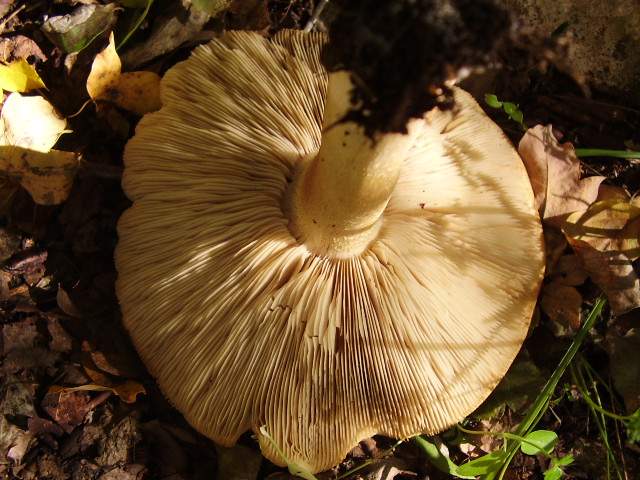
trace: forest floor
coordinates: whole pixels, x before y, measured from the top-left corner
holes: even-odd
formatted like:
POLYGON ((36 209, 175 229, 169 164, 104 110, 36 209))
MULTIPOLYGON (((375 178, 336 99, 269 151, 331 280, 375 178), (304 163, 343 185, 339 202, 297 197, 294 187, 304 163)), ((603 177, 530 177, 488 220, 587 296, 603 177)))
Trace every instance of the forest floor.
MULTIPOLYGON (((126 103, 130 85, 116 83, 110 91, 89 94, 86 84, 97 55, 106 48, 113 30, 123 71, 150 71, 161 75, 198 45, 216 37, 224 28, 254 30, 269 34, 283 28, 304 28, 315 8, 312 0, 236 0, 232 2, 127 0, 36 1, 0 0, 0 60, 7 65, 22 65, 0 73, 4 94, 3 120, 10 90, 44 97, 66 121, 46 148, 60 151, 61 166, 43 183, 28 183, 31 174, 38 176, 37 167, 3 163, 7 177, 0 179, 0 473, 4 478, 132 480, 137 479, 286 479, 290 474, 261 457, 256 440, 247 432, 236 447, 223 450, 198 433, 169 405, 140 361, 122 325, 114 285, 116 274, 113 258, 118 217, 131 205, 120 185, 123 149, 141 115, 155 99, 126 103), (65 162, 79 160, 79 168, 70 169, 65 162)), ((530 335, 506 378, 483 406, 462 424, 476 435, 455 428, 429 440, 457 465, 501 449, 502 433, 515 431, 603 291, 608 301, 598 322, 590 331, 571 367, 560 381, 536 429, 557 433, 553 458, 574 458, 564 469, 565 479, 640 479, 640 413, 640 365, 640 287, 638 280, 640 205, 634 197, 640 188, 640 159, 589 155, 580 149, 640 150, 640 109, 630 104, 622 92, 605 92, 580 82, 551 64, 540 70, 514 49, 503 68, 488 76, 468 80, 466 84, 521 152, 529 166, 545 164, 544 190, 581 198, 585 206, 577 210, 548 200, 540 209, 545 220, 547 272, 530 335), (544 146, 523 138, 524 131, 543 133, 541 125, 553 125, 544 146), (597 239, 581 228, 580 215, 588 215, 600 230, 597 239), (603 180, 584 182, 584 178, 603 176, 603 180), (550 144, 557 153, 547 155, 550 144)), ((411 440, 394 447, 394 440, 376 437, 362 441, 336 469, 317 475, 323 479, 333 479, 368 460, 369 464, 348 478, 387 479, 454 478, 430 461, 423 445, 411 440)), ((554 468, 547 453, 517 454, 506 471, 506 479, 536 479, 554 468)), ((26 110, 26 127, 36 121, 34 110, 26 110)), ((5 148, 16 146, 5 139, 5 148)))

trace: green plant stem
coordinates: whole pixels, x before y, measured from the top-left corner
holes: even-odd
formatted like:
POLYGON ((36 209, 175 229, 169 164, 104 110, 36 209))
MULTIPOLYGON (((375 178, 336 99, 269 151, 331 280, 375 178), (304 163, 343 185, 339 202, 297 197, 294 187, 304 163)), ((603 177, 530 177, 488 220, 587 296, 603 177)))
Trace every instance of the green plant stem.
POLYGON ((611 157, 615 158, 636 159, 640 159, 640 152, 633 151, 619 150, 602 149, 584 148, 578 148, 574 150, 578 157, 611 157))
MULTIPOLYGON (((610 444, 605 415, 592 410, 592 412, 596 420, 600 435, 607 451, 607 478, 610 478, 610 465, 613 464, 618 478, 618 480, 624 480, 621 471, 610 444)), ((583 359, 579 364, 579 368, 577 369, 578 377, 584 390, 588 391, 589 387, 586 385, 591 385, 597 404, 600 408, 599 411, 603 411, 602 402, 597 388, 597 384, 587 366, 587 362, 583 359)))
POLYGON ((593 400, 590 395, 583 387, 577 377, 576 368, 572 364, 571 369, 571 373, 572 379, 579 391, 587 405, 594 410, 612 419, 624 422, 625 421, 630 420, 633 416, 624 416, 616 414, 605 409, 596 404, 593 400))
MULTIPOLYGON (((603 296, 600 296, 591 310, 587 318, 575 336, 571 344, 551 376, 536 399, 525 418, 519 425, 514 434, 523 437, 539 422, 545 411, 551 397, 559 381, 570 364, 591 329, 599 317, 606 302, 603 296)), ((499 474, 499 480, 503 479, 507 469, 512 459, 518 451, 518 444, 514 443, 507 446, 508 455, 504 465, 499 474)))
POLYGON ((152 5, 155 0, 148 0, 147 4, 143 11, 137 19, 135 23, 131 29, 127 33, 124 38, 120 41, 115 50, 120 50, 129 39, 138 29, 148 14, 152 5))

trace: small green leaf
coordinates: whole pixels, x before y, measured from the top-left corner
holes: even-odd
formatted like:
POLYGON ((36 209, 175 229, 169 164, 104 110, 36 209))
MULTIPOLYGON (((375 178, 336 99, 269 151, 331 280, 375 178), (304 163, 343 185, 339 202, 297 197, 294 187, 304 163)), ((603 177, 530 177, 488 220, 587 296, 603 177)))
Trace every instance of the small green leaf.
POLYGON ((503 104, 502 102, 498 100, 497 96, 494 94, 485 94, 485 101, 487 105, 493 108, 501 108, 503 104))
POLYGON ((522 125, 523 123, 523 115, 522 111, 518 110, 516 110, 509 115, 511 119, 518 123, 522 125))
POLYGON ((502 107, 506 114, 507 113, 510 117, 514 112, 518 111, 518 106, 515 104, 511 102, 503 102, 502 107))
POLYGON ((640 443, 640 408, 631 415, 630 419, 625 422, 628 440, 633 443, 640 443))
POLYGON ((571 455, 566 455, 566 456, 559 458, 554 458, 552 461, 552 465, 559 466, 559 467, 563 466, 567 466, 573 463, 575 458, 571 455))
POLYGON ((544 472, 544 480, 558 480, 563 476, 563 472, 558 466, 550 468, 544 472))
POLYGON ((523 438, 528 442, 521 442, 520 449, 525 455, 535 455, 541 453, 551 454, 558 440, 558 436, 555 432, 546 430, 536 430, 528 434, 523 438))
POLYGON ((550 466, 544 473, 544 480, 559 480, 563 476, 564 472, 560 467, 568 466, 573 463, 574 459, 572 455, 567 455, 560 458, 552 458, 550 466))
POLYGON ((457 473, 460 475, 479 476, 485 476, 497 473, 502 467, 502 466, 507 459, 508 455, 504 450, 498 450, 459 466, 457 473))

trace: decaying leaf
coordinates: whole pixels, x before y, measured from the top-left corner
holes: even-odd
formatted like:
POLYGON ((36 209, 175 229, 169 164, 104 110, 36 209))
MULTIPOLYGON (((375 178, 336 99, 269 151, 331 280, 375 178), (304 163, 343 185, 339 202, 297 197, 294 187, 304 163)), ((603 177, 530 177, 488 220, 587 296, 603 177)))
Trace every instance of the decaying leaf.
POLYGON ((124 109, 140 115, 160 109, 160 78, 156 73, 144 71, 121 73, 121 61, 116 52, 113 34, 109 38, 109 45, 97 55, 93 63, 91 71, 87 80, 87 90, 92 100, 101 100, 111 102, 124 109))
MULTIPOLYGON (((541 293, 540 306, 542 310, 551 320, 550 326, 556 336, 564 336, 574 334, 581 324, 581 314, 582 296, 575 287, 584 283, 588 276, 582 265, 581 261, 576 254, 561 256, 547 271, 547 276, 551 281, 544 285, 541 293)), ((553 231, 558 231, 554 229, 547 229, 553 231)))
POLYGON ((614 313, 620 314, 640 306, 640 282, 632 264, 640 255, 640 207, 635 203, 615 198, 594 203, 586 212, 575 212, 567 217, 562 228, 568 240, 594 282, 605 292, 614 313))
POLYGON ((0 38, 0 61, 5 63, 13 60, 24 59, 32 57, 42 62, 46 61, 48 59, 35 41, 24 35, 15 35, 13 36, 0 38))
POLYGON ((575 212, 583 212, 596 200, 600 184, 605 178, 600 176, 590 177, 580 180, 580 163, 575 153, 573 146, 569 143, 560 144, 556 139, 550 126, 537 125, 526 132, 519 144, 518 150, 527 170, 534 191, 535 201, 543 219, 548 224, 559 225, 566 215, 575 212))
POLYGON ((615 387, 622 396, 629 414, 640 408, 640 364, 638 361, 638 355, 640 351, 640 329, 636 328, 632 328, 623 336, 617 334, 614 330, 610 329, 607 334, 605 345, 610 357, 609 363, 615 387))
POLYGON ((122 60, 127 68, 133 69, 154 59, 159 56, 175 50, 181 45, 196 38, 210 18, 210 14, 191 6, 186 7, 182 2, 170 2, 170 6, 166 9, 162 15, 157 16, 154 20, 151 34, 145 41, 132 47, 123 55, 122 60))
POLYGON ((578 330, 581 324, 581 313, 582 297, 578 290, 572 286, 564 285, 560 280, 556 280, 543 287, 540 305, 542 309, 552 321, 552 327, 556 336, 562 336, 574 333, 578 330))
POLYGON ((0 146, 0 169, 11 178, 17 180, 30 194, 35 202, 42 205, 55 205, 65 201, 68 196, 72 186, 78 166, 78 158, 75 153, 56 150, 51 150, 47 153, 13 146, 0 146))
POLYGON ((40 96, 25 97, 17 93, 12 93, 5 102, 0 115, 0 169, 7 177, 20 183, 31 195, 36 203, 44 205, 58 204, 66 200, 71 189, 78 165, 78 154, 51 149, 58 139, 66 130, 66 120, 59 117, 51 104, 40 96))
POLYGON ((23 59, 20 59, 5 65, 0 65, 0 89, 12 92, 27 92, 41 88, 45 88, 45 84, 39 76, 34 67, 23 59))
POLYGON ((67 53, 77 52, 83 49, 102 33, 111 28, 117 19, 116 12, 118 7, 114 2, 106 5, 93 4, 80 6, 69 15, 50 17, 42 26, 42 30, 50 41, 67 53))

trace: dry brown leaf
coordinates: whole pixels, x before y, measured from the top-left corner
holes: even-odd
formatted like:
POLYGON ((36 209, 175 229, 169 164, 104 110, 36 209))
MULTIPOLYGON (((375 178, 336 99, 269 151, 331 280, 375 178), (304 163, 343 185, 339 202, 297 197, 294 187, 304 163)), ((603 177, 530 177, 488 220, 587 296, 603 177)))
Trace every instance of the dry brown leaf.
POLYGON ((604 177, 598 176, 590 177, 580 180, 580 163, 575 153, 573 146, 569 143, 560 144, 553 134, 551 126, 537 125, 526 132, 519 144, 518 150, 527 170, 534 191, 535 201, 542 217, 548 224, 559 225, 566 214, 585 211, 596 199, 598 195, 598 189, 604 177))
POLYGON ((632 264, 640 255, 640 207, 631 202, 622 202, 616 198, 597 202, 584 213, 576 212, 567 217, 563 226, 563 232, 594 282, 604 291, 608 298, 614 313, 620 314, 640 306, 640 282, 632 264))
POLYGON ((95 57, 86 85, 87 90, 92 100, 100 100, 113 103, 124 109, 140 115, 160 109, 160 77, 156 73, 144 71, 121 73, 121 62, 115 48, 113 33, 111 33, 108 46, 95 57))
POLYGON ((556 280, 544 286, 540 303, 542 309, 554 323, 554 333, 558 336, 562 336, 574 333, 578 330, 581 324, 581 314, 582 296, 574 287, 562 284, 562 280, 556 280))

